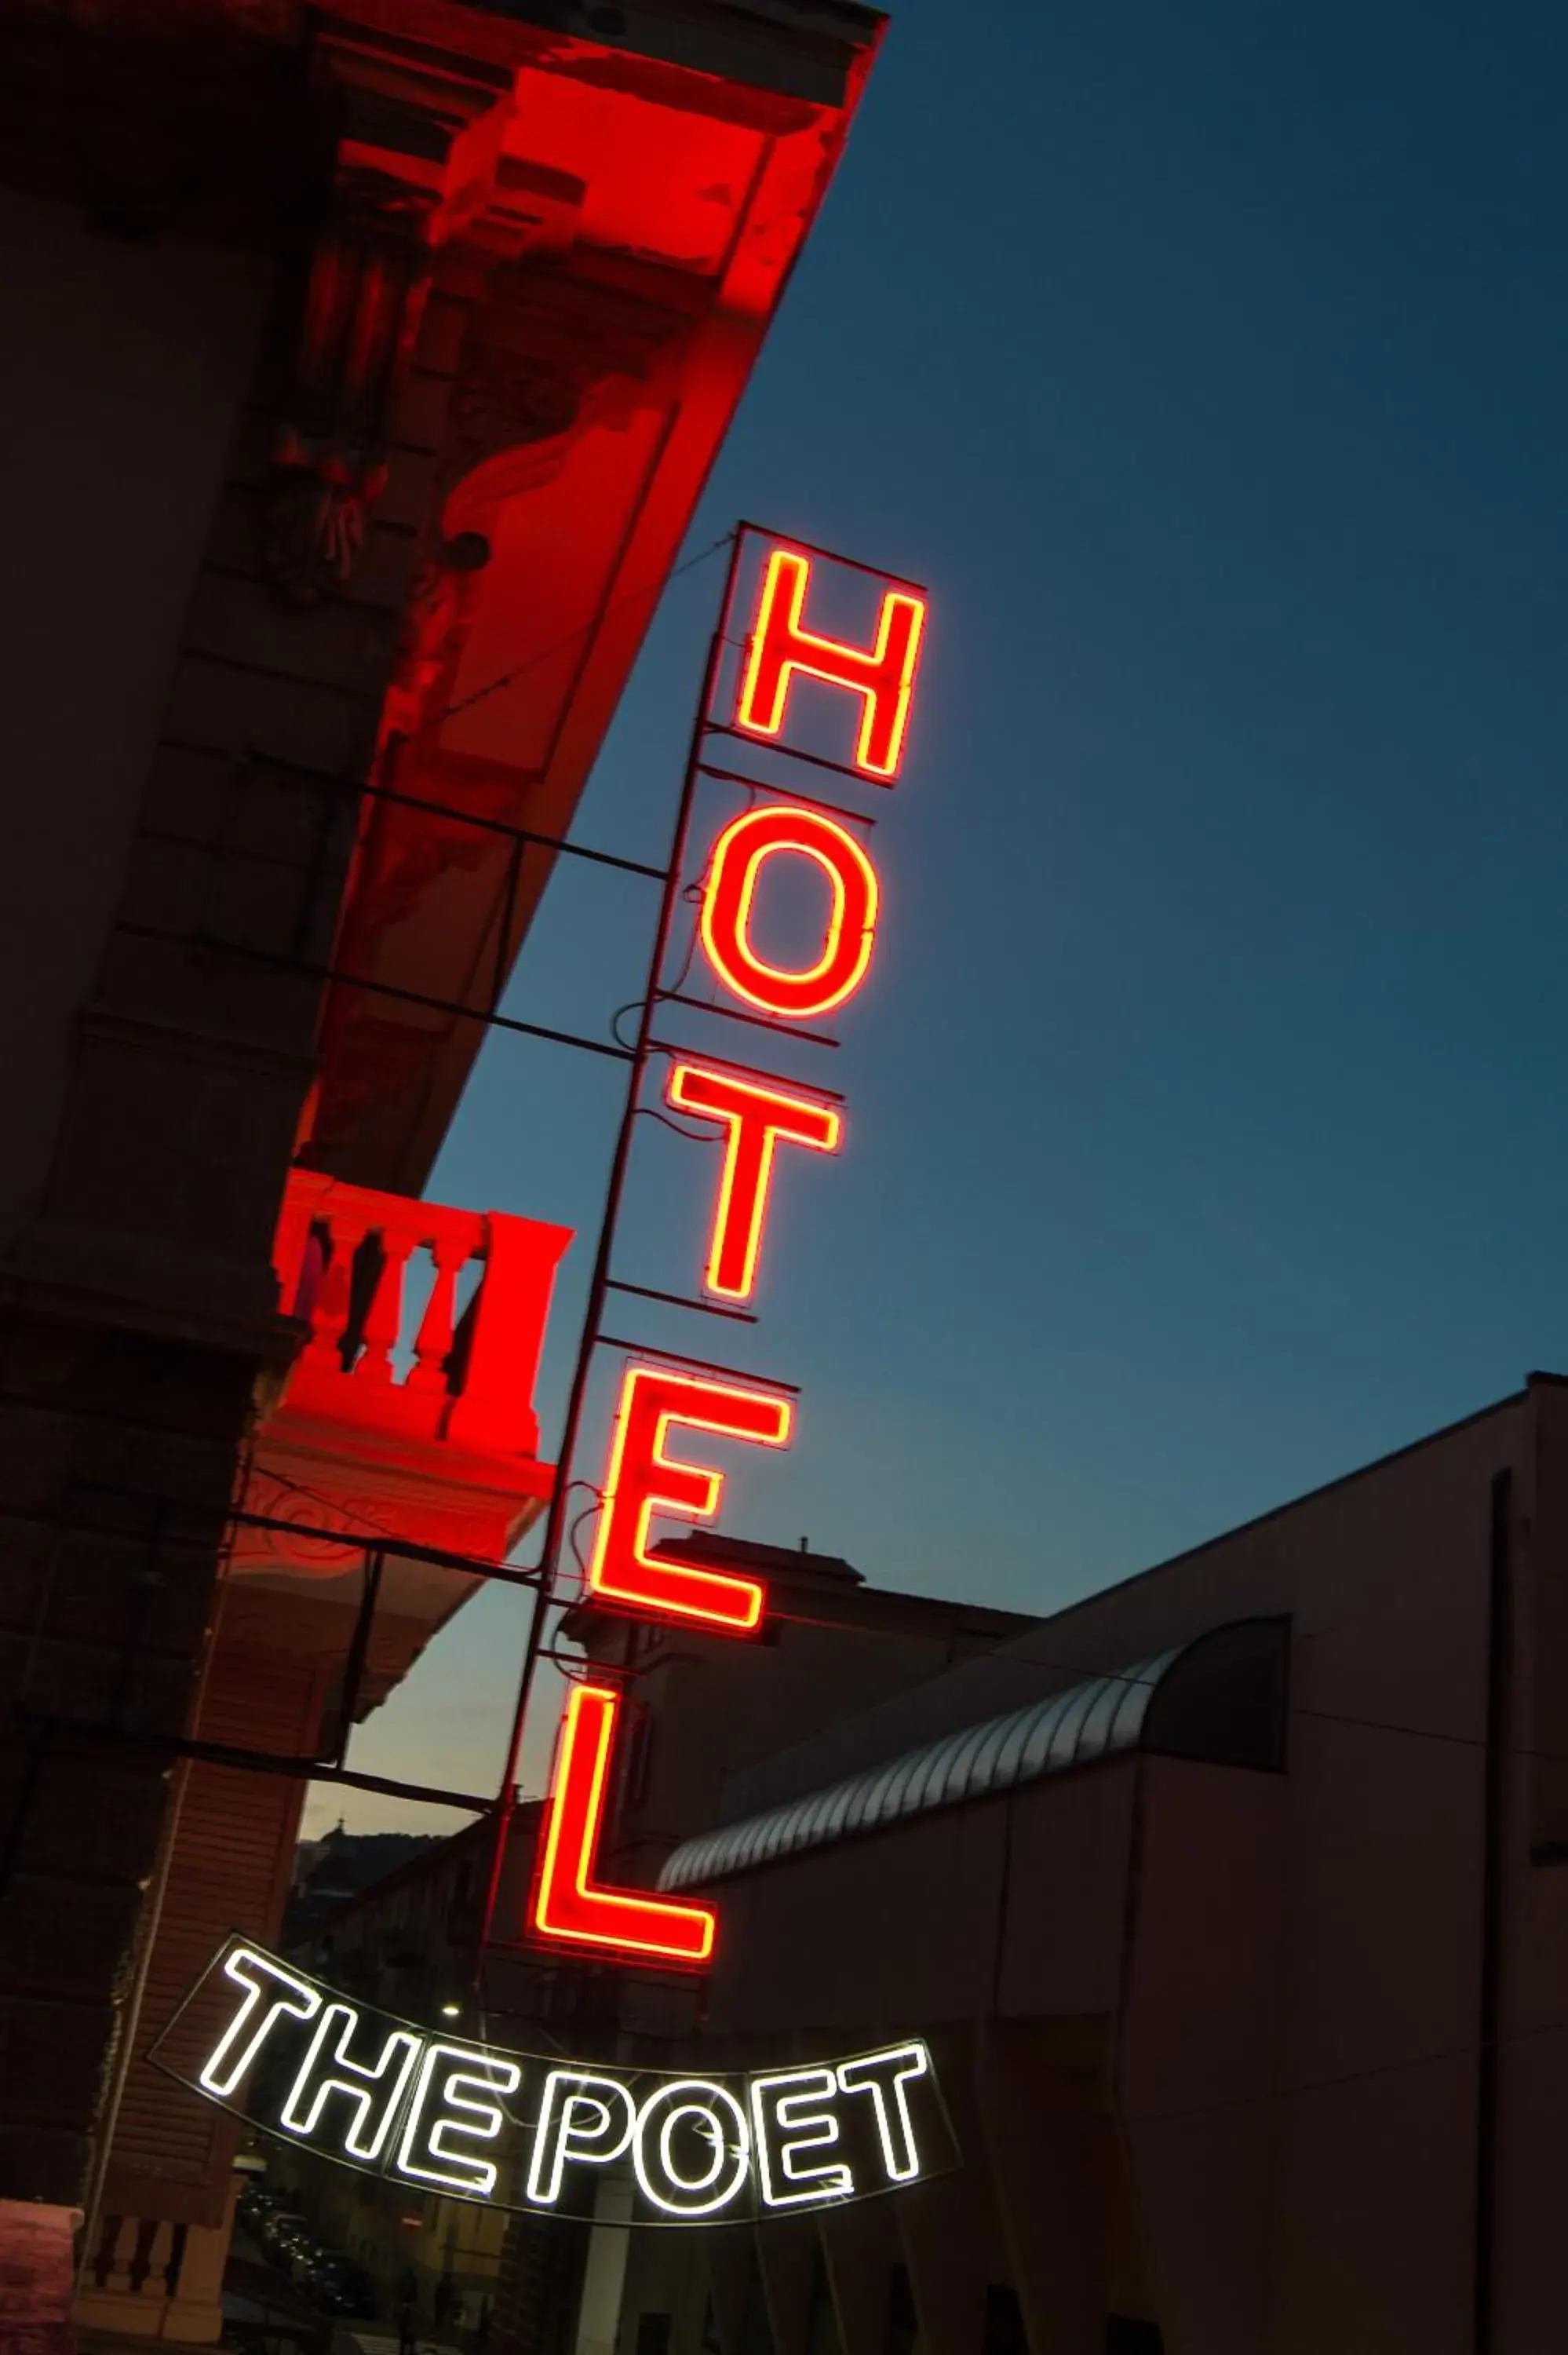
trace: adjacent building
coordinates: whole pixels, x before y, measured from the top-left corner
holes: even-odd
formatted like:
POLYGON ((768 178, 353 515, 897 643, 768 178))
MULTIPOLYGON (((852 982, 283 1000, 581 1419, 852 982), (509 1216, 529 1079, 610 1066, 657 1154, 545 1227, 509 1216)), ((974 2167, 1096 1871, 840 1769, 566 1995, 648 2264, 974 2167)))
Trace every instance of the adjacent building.
MULTIPOLYGON (((931 2041, 965 2164, 895 2197, 749 2231, 599 2234, 619 2354, 726 2355, 1307 2355, 1330 2346, 1347 2355, 1538 2355, 1561 2337, 1568 2063, 1568 1769, 1559 1732, 1568 1684, 1568 1381, 1537 1375, 1520 1393, 1425 1441, 891 1692, 831 1714, 758 1760, 730 1753, 705 1824, 667 1851, 661 1885, 721 1895, 724 1938, 699 2020, 662 2051, 718 2068, 809 2061, 914 2031, 931 2041)), ((645 1688, 658 1760, 662 1679, 652 1663, 645 1688)), ((702 1671, 717 1690, 748 1668, 715 1658, 702 1671)), ((704 1718, 683 1696, 679 1740, 704 1718)))

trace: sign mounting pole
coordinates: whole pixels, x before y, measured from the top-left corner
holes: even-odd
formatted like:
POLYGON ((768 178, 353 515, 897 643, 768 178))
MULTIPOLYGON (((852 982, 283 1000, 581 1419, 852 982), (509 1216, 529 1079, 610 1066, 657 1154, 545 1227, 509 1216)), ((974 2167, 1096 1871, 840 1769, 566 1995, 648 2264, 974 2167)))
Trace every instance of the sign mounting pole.
POLYGON ((476 1981, 491 1935, 517 1800, 517 1784, 524 1727, 567 1529, 573 1467, 593 1359, 601 1336, 618 1224, 665 964, 681 892, 704 742, 732 613, 745 537, 744 525, 734 531, 720 615, 710 642, 693 726, 624 1101, 600 1220, 599 1237, 538 1568, 539 1574, 499 1792, 485 1905, 475 1955, 476 1981))

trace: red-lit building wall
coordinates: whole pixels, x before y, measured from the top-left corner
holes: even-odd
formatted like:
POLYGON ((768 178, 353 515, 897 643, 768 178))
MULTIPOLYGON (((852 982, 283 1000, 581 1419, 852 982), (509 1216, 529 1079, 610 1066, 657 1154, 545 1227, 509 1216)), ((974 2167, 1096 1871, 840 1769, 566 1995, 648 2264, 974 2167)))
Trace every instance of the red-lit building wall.
MULTIPOLYGON (((103 2211, 106 2164, 164 1884, 188 1925, 229 1899, 193 1861, 203 1810, 195 1779, 184 1852, 171 1805, 213 1645, 218 1562, 247 1447, 266 1431, 303 1328, 281 1311, 272 1241, 293 1161, 381 1191, 418 1193, 553 860, 495 861, 495 826, 563 833, 850 118, 881 27, 871 10, 655 8, 616 40, 560 37, 556 10, 355 0, 324 9, 143 0, 92 16, 46 1, 0 23, 0 236, 16 608, 1 647, 0 758, 12 783, 0 1006, 12 1095, 0 1158, 0 1653, 6 1879, 0 1890, 0 2196, 103 2211), (357 800, 366 783, 440 810, 357 800)), ((196 2339, 217 2329, 216 2282, 166 2214, 122 2218, 139 2302, 119 2327, 196 2339)), ((246 1721, 272 1747, 319 1710, 319 1693, 246 1721)), ((264 1912, 286 1823, 277 1815, 246 1868, 264 1912)))

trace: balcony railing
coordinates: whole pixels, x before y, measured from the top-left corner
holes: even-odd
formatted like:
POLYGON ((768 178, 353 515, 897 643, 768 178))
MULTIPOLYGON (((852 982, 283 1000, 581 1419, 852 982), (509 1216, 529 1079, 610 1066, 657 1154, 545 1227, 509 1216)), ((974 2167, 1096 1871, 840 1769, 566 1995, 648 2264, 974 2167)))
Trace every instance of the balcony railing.
POLYGON ((535 1455, 539 1443, 534 1392, 556 1271, 572 1235, 566 1228, 495 1212, 470 1212, 361 1188, 314 1172, 291 1172, 276 1236, 275 1263, 283 1310, 309 1324, 310 1337, 288 1380, 279 1412, 374 1428, 388 1436, 489 1455, 535 1455), (434 1276, 416 1328, 406 1336, 409 1264, 426 1252, 434 1276), (478 1263, 478 1283, 460 1309, 466 1271, 478 1263))

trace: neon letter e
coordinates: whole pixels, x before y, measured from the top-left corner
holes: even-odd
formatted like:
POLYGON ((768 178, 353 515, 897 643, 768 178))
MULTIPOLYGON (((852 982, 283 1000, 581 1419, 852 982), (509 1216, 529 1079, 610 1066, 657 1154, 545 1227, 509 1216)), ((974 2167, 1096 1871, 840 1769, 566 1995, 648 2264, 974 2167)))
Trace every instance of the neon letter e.
POLYGON ((626 1370, 594 1550, 587 1572, 589 1591, 608 1601, 666 1617, 745 1633, 758 1625, 764 1590, 757 1580, 715 1569, 660 1559, 650 1550, 650 1526, 660 1514, 693 1522, 712 1519, 718 1508, 725 1478, 718 1471, 669 1456, 663 1450, 672 1426, 680 1425, 773 1447, 789 1444, 792 1402, 786 1395, 668 1367, 632 1363, 626 1370))

